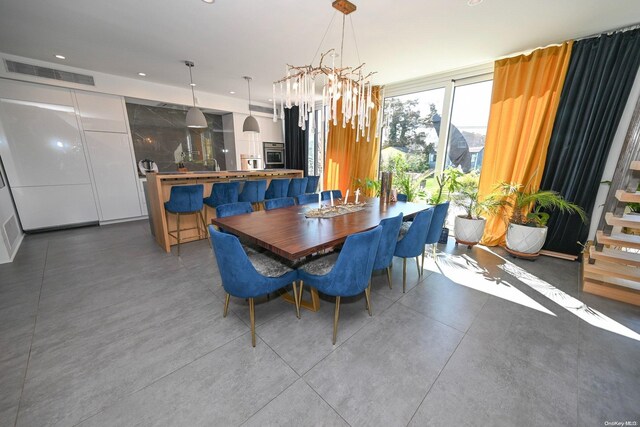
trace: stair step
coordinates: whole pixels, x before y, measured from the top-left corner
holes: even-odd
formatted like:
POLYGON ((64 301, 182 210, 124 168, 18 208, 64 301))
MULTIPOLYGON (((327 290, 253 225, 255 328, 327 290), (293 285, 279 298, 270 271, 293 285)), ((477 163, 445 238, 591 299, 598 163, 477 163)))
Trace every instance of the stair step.
POLYGON ((602 260, 598 260, 594 264, 586 263, 583 267, 583 276, 606 281, 611 278, 617 278, 626 280, 632 282, 626 285, 640 290, 640 268, 632 266, 621 265, 616 263, 607 262, 602 260))
POLYGON ((589 257, 592 259, 615 263, 635 266, 640 268, 640 253, 624 251, 608 248, 603 248, 602 251, 597 251, 594 246, 590 246, 589 251, 589 257))
POLYGON ((616 217, 612 212, 607 212, 605 215, 605 220, 608 225, 614 226, 618 226, 632 228, 640 228, 640 215, 626 214, 621 217, 616 217))
POLYGON ((636 170, 636 171, 640 170, 640 161, 636 160, 637 161, 632 161, 630 165, 630 169, 632 170, 636 170))
POLYGON ((619 282, 615 279, 601 280, 585 277, 583 279, 583 291, 592 294, 639 306, 640 306, 640 291, 623 286, 618 285, 619 282))
POLYGON ((598 230, 596 234, 596 239, 599 244, 611 245, 620 247, 624 247, 640 249, 640 236, 625 234, 618 233, 614 234, 613 233, 609 236, 605 235, 602 230, 598 230))
POLYGON ((640 203, 640 192, 628 192, 624 190, 617 190, 615 194, 616 199, 621 202, 634 203, 632 202, 639 203, 640 203))

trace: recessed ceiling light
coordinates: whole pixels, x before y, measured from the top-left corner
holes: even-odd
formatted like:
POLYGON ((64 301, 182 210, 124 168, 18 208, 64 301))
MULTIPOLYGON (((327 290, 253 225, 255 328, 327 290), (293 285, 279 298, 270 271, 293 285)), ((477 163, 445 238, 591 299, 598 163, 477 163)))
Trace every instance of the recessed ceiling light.
POLYGON ((190 83, 190 86, 194 87, 197 85, 194 83, 190 83))
POLYGON ((66 57, 62 55, 58 54, 56 54, 55 57, 59 59, 63 59, 62 60, 66 59, 66 57))
POLYGON ((201 0, 206 3, 211 4, 215 2, 215 0, 201 0))
POLYGON ((478 5, 484 1, 482 0, 468 0, 467 4, 470 6, 474 6, 478 5))
POLYGON ((269 98, 268 101, 271 102, 274 100, 271 98, 269 98))
POLYGON ((231 94, 235 94, 237 92, 233 91, 228 92, 231 94))
POLYGON ((138 75, 142 77, 145 77, 146 75, 147 74, 143 72, 139 72, 138 75))

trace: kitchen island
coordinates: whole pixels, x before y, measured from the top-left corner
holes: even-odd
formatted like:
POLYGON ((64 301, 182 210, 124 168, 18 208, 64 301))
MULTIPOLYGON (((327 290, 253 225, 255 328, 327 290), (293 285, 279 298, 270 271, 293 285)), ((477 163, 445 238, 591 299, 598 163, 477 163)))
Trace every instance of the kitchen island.
MULTIPOLYGON (((171 251, 171 246, 177 244, 177 240, 167 232, 176 229, 176 220, 175 215, 167 215, 163 203, 169 200, 171 187, 179 185, 204 184, 204 197, 209 197, 213 183, 222 182, 241 181, 265 179, 268 187, 271 179, 296 178, 303 177, 303 170, 279 169, 270 169, 266 170, 242 171, 220 171, 216 172, 206 171, 158 173, 147 173, 146 192, 146 197, 151 230, 159 246, 167 252, 171 251)), ((188 228, 195 228, 181 233, 181 242, 202 239, 196 228, 196 215, 183 215, 181 219, 181 230, 188 228)), ((210 224, 210 219, 215 216, 215 210, 205 206, 203 213, 206 225, 210 224)))

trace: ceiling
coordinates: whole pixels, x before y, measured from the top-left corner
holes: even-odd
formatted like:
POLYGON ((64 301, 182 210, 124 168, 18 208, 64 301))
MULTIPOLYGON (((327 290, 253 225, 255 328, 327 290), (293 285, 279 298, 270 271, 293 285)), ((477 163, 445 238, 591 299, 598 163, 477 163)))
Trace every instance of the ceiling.
MULTIPOLYGON (((212 5, 199 0, 117 0, 101 1, 79 0, 0 0, 0 52, 128 77, 143 79, 136 74, 145 71, 148 81, 183 87, 188 84, 188 71, 183 62, 186 58, 195 62, 193 71, 196 90, 225 95, 234 90, 237 97, 247 98, 245 75, 253 76, 252 89, 253 100, 265 102, 271 97, 271 82, 284 76, 285 64, 302 65, 312 61, 325 31, 329 28, 320 52, 339 46, 342 15, 331 8, 331 0, 217 0, 212 5), (55 59, 54 54, 66 55, 66 60, 55 59)), ((466 0, 353 0, 359 9, 347 18, 343 60, 345 65, 359 65, 350 25, 355 28, 359 55, 369 71, 377 71, 374 82, 384 84, 488 62, 514 53, 640 23, 640 0, 604 0, 485 0, 479 5, 469 6, 466 0)))

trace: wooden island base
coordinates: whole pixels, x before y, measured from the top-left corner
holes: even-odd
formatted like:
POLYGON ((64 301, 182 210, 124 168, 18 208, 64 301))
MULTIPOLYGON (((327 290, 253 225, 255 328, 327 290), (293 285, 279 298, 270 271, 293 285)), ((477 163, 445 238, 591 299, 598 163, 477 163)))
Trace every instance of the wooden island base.
MULTIPOLYGON (((273 169, 271 170, 244 171, 195 172, 175 173, 148 173, 147 178, 147 198, 149 218, 156 241, 166 252, 170 252, 171 246, 177 244, 177 240, 168 234, 169 230, 173 232, 176 228, 176 215, 166 213, 163 203, 169 200, 171 187, 177 185, 204 184, 204 197, 208 197, 211 192, 211 188, 214 183, 266 179, 268 187, 271 179, 302 178, 304 171, 287 169, 273 169)), ((181 215, 181 229, 194 228, 181 234, 181 240, 186 241, 202 239, 206 238, 207 233, 198 233, 196 229, 196 215, 181 215)), ((211 218, 215 217, 215 210, 205 205, 203 213, 207 225, 211 223, 211 218)))

